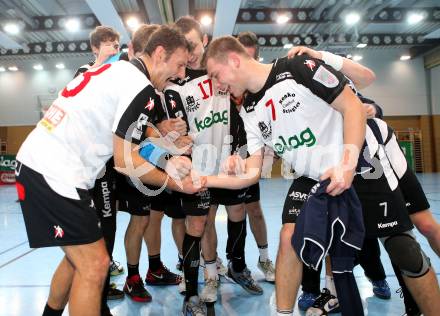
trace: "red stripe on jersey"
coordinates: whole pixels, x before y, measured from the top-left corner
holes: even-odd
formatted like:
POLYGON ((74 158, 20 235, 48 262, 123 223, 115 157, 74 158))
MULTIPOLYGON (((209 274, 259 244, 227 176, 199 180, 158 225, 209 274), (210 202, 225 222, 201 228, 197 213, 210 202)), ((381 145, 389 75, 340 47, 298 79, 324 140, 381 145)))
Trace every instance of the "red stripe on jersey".
POLYGON ((23 185, 19 182, 17 180, 16 185, 16 187, 18 195, 18 197, 20 201, 24 201, 25 199, 25 189, 23 185))

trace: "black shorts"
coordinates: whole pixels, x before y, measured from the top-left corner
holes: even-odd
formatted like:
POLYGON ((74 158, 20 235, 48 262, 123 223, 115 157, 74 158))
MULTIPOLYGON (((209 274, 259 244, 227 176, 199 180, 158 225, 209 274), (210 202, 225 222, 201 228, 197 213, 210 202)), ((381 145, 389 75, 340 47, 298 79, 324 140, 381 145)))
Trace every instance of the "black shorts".
POLYGON ((370 238, 379 237, 384 237, 404 232, 412 229, 413 227, 407 211, 403 194, 399 187, 394 190, 390 189, 386 177, 382 176, 378 179, 364 179, 361 175, 357 175, 354 179, 353 184, 362 206, 364 221, 366 232, 366 237, 370 238))
POLYGON ((102 234, 99 221, 96 210, 93 206, 92 198, 88 190, 81 189, 77 188, 78 199, 68 198, 60 195, 52 189, 41 174, 18 162, 16 171, 17 189, 27 232, 30 248, 57 246, 79 245, 92 243, 102 238, 102 234))
POLYGON ((260 189, 259 182, 249 187, 246 193, 244 204, 245 203, 247 204, 260 201, 260 189))
POLYGON ((211 205, 225 205, 223 206, 236 205, 241 204, 245 202, 246 194, 248 188, 236 190, 224 189, 216 188, 212 188, 210 189, 211 195, 211 205))
POLYGON ((401 179, 399 179, 399 186, 403 194, 408 212, 410 215, 418 212, 426 210, 430 208, 430 206, 422 187, 416 176, 413 171, 408 167, 406 171, 401 179))
POLYGON ((282 216, 282 224, 291 223, 295 223, 300 213, 301 208, 307 199, 310 191, 317 181, 310 178, 304 177, 300 177, 293 180, 292 184, 289 189, 285 199, 282 216))
POLYGON ((181 210, 186 217, 186 215, 195 216, 204 216, 208 214, 210 209, 211 201, 211 194, 210 190, 204 190, 206 191, 199 192, 195 194, 191 194, 191 195, 178 192, 174 192, 175 195, 180 198, 181 204, 181 210))
POLYGON ((105 173, 95 181, 95 185, 91 192, 92 198, 100 219, 104 218, 105 219, 117 216, 116 215, 116 189, 117 173, 114 168, 114 162, 112 157, 107 163, 105 169, 105 173))
POLYGON ((151 210, 162 212, 164 212, 168 217, 176 219, 181 219, 185 218, 185 214, 182 207, 182 202, 181 198, 179 194, 175 192, 167 190, 163 190, 159 195, 152 197, 151 202, 151 210))
POLYGON ((127 212, 132 215, 141 216, 149 216, 151 208, 151 197, 146 195, 141 191, 130 183, 129 182, 129 178, 123 177, 126 179, 119 179, 117 183, 118 193, 119 207, 119 211, 127 212))

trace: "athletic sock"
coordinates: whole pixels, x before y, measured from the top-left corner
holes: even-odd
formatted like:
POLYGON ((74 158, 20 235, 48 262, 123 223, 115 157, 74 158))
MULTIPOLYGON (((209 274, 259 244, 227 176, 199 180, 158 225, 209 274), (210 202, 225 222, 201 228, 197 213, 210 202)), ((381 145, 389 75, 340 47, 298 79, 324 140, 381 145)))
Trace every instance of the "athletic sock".
POLYGON ((160 253, 159 254, 151 256, 148 256, 149 264, 149 269, 152 271, 157 271, 162 265, 160 253))
POLYGON ((259 261, 261 262, 265 262, 269 259, 268 256, 268 244, 262 246, 258 245, 259 255, 259 261))
POLYGON ((293 316, 293 310, 281 310, 277 309, 277 316, 293 316))
POLYGON ((216 260, 212 260, 214 261, 205 261, 205 267, 208 279, 212 279, 217 280, 218 277, 216 260))
POLYGON ((232 264, 233 270, 236 272, 242 272, 246 266, 245 260, 245 256, 244 252, 246 235, 246 220, 235 222, 228 220, 228 243, 230 243, 231 249, 231 255, 230 253, 232 264))
POLYGON ((127 268, 128 278, 129 278, 135 275, 139 275, 139 264, 131 265, 132 264, 127 264, 127 268))
POLYGON ((198 295, 198 273, 200 257, 200 243, 201 237, 192 236, 186 233, 184 237, 182 249, 183 251, 183 268, 185 280, 186 288, 185 298, 187 301, 190 297, 198 295))
POLYGON ((336 293, 335 283, 333 277, 333 276, 326 275, 325 278, 325 286, 330 292, 333 296, 337 297, 337 291, 336 293))
POLYGON ((42 316, 61 316, 64 310, 65 309, 58 310, 51 308, 47 302, 44 310, 42 316))

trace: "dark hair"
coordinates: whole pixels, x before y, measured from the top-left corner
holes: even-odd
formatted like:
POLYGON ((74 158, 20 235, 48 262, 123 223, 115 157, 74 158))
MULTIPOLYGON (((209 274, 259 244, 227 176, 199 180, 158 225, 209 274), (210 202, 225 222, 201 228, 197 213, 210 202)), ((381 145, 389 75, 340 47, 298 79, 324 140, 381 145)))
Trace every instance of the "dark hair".
POLYGON ((98 48, 102 42, 109 41, 115 41, 115 40, 119 41, 120 37, 120 35, 117 31, 110 27, 106 26, 98 26, 89 34, 90 42, 91 46, 98 48))
POLYGON ((143 24, 133 33, 132 38, 132 43, 134 54, 143 52, 148 42, 148 41, 155 30, 156 31, 160 26, 157 24, 153 24, 149 25, 147 24, 143 24))
POLYGON ((255 48, 255 52, 254 59, 258 59, 259 55, 259 48, 258 39, 255 33, 248 31, 244 31, 246 32, 240 32, 237 37, 238 41, 246 47, 248 47, 255 48))
POLYGON ((193 30, 197 32, 200 37, 200 39, 203 39, 203 34, 200 23, 193 17, 188 15, 186 16, 181 17, 175 22, 175 26, 184 34, 187 34, 193 30))
POLYGON ((181 48, 190 51, 190 46, 188 42, 184 36, 177 28, 164 25, 157 27, 157 30, 152 33, 148 42, 143 52, 151 56, 152 54, 158 46, 162 46, 165 50, 169 57, 176 49, 181 48))
POLYGON ((245 58, 251 58, 247 53, 245 47, 235 38, 231 36, 224 36, 215 39, 209 44, 204 56, 203 61, 203 65, 206 66, 207 61, 211 58, 216 59, 220 61, 225 61, 228 53, 233 52, 237 53, 241 55, 245 58))

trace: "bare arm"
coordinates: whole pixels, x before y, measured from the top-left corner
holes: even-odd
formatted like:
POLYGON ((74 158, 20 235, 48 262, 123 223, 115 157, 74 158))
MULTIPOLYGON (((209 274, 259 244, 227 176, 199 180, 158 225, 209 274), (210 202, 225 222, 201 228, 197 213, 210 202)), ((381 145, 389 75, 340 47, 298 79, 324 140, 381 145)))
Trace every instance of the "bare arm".
MULTIPOLYGON (((342 67, 339 69, 334 68, 341 72, 353 81, 354 85, 359 89, 365 88, 374 82, 376 78, 375 73, 371 69, 353 61, 347 58, 336 56, 336 58, 342 58, 342 67)), ((305 46, 296 46, 291 49, 288 53, 288 57, 291 58, 298 55, 306 54, 314 58, 320 59, 326 61, 321 51, 317 51, 305 46)))
POLYGON ((227 175, 211 176, 207 176, 207 181, 206 186, 209 187, 221 188, 236 189, 240 189, 248 187, 258 182, 260 178, 262 166, 263 156, 263 148, 261 150, 253 154, 245 160, 246 168, 244 173, 237 176, 227 175))
MULTIPOLYGON (((131 177, 139 178, 140 181, 144 183, 160 187, 164 185, 168 188, 175 191, 182 191, 189 194, 197 192, 199 188, 195 188, 192 183, 191 178, 188 176, 178 184, 175 180, 170 177, 164 172, 155 167, 140 156, 138 150, 138 146, 123 139, 114 134, 113 139, 114 153, 115 169, 119 172, 131 177)), ((184 166, 181 164, 175 168, 184 169, 188 169, 187 173, 188 175, 192 165, 184 166)))
POLYGON ((347 85, 346 85, 342 93, 330 105, 343 114, 344 142, 344 148, 342 158, 342 160, 339 165, 328 170, 321 178, 322 181, 327 178, 331 178, 331 182, 327 189, 327 192, 332 195, 338 195, 350 187, 354 176, 359 154, 365 140, 366 118, 365 111, 362 104, 347 85))

